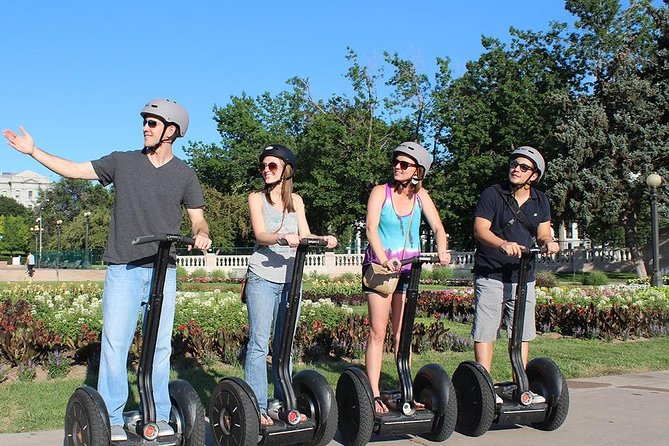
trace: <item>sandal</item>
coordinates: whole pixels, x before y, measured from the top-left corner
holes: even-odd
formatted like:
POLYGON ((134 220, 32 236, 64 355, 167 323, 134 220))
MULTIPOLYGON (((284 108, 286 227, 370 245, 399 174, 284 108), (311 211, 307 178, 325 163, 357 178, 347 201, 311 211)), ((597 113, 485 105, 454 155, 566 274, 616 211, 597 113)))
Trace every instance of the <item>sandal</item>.
POLYGON ((270 416, 265 412, 262 412, 260 418, 260 423, 261 427, 266 427, 271 426, 275 423, 274 422, 270 416))
MULTIPOLYGON (((390 395, 386 395, 386 396, 383 400, 388 408, 394 410, 400 411, 399 399, 393 399, 390 395)), ((414 400, 413 402, 416 410, 425 410, 425 404, 421 402, 414 400)))
POLYGON ((374 397, 375 411, 376 414, 385 414, 389 412, 389 410, 381 396, 376 396, 378 397, 374 397))

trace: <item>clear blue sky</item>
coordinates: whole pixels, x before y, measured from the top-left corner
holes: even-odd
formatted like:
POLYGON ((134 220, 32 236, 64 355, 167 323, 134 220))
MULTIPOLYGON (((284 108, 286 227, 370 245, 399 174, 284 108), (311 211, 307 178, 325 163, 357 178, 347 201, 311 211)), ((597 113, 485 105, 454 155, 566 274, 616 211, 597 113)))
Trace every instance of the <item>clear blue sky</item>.
MULTIPOLYGON (((148 99, 168 96, 187 107, 192 122, 185 139, 177 140, 176 156, 185 157, 180 147, 188 141, 219 142, 211 109, 228 103, 230 96, 245 92, 254 97, 265 91, 275 94, 287 88, 285 81, 294 76, 308 77, 317 98, 350 93, 349 83, 344 77, 348 64, 345 58, 347 46, 358 52, 360 62, 374 69, 382 65, 384 51, 398 52, 401 58, 412 60, 421 72, 434 76, 437 57, 450 57, 455 76, 462 74, 466 62, 477 59, 482 50, 480 38, 485 35, 509 41, 508 27, 545 31, 551 21, 573 21, 562 0, 362 1, 251 1, 243 2, 213 1, 82 1, 23 0, 3 2, 0 41, 4 59, 0 69, 0 129, 24 126, 34 137, 37 145, 52 153, 76 161, 95 159, 112 151, 142 148, 142 130, 139 112, 148 99)), ((0 145, 0 172, 19 172, 28 168, 58 181, 59 177, 7 145, 3 136, 0 145)))

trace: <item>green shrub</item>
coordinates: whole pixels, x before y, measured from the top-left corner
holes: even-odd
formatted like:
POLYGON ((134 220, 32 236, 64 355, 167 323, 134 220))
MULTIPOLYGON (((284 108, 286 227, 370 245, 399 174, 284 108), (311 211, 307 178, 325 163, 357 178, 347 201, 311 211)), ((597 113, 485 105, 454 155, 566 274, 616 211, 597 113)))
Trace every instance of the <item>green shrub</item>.
POLYGON ((188 275, 192 278, 197 277, 206 277, 213 276, 203 268, 198 268, 194 270, 188 275))
POLYGON ((548 288, 552 288, 558 285, 558 280, 555 274, 549 271, 536 271, 535 275, 536 281, 536 286, 548 288))
POLYGON ((436 281, 445 281, 453 277, 453 271, 450 267, 442 265, 435 265, 432 269, 431 273, 429 278, 430 278, 436 281))
POLYGON ((180 266, 182 265, 177 265, 177 277, 188 277, 188 273, 184 266, 180 266))
POLYGON ((608 278, 605 272, 595 270, 591 272, 584 274, 582 280, 582 284, 585 285, 595 286, 608 285, 608 278))

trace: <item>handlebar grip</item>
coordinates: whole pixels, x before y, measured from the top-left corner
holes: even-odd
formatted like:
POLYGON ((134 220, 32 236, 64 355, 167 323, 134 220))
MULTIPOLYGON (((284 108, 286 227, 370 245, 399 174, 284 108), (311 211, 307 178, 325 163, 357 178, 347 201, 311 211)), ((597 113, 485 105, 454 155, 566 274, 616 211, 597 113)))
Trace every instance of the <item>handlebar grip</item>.
POLYGON ((132 240, 131 244, 134 245, 144 244, 154 242, 170 241, 170 242, 190 245, 194 245, 195 241, 192 237, 177 235, 179 234, 168 234, 162 233, 160 234, 146 235, 137 237, 132 240))
MULTIPOLYGON (((300 245, 304 246, 313 247, 323 247, 327 246, 327 241, 319 238, 302 238, 300 241, 300 245)), ((287 246, 288 242, 283 238, 277 239, 277 244, 283 246, 287 246)))

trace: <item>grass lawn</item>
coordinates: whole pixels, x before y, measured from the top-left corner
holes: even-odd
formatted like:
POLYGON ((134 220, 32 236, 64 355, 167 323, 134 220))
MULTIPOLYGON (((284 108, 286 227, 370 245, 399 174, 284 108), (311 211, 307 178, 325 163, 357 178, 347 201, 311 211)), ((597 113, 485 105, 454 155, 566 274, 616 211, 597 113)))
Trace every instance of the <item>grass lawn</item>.
MULTIPOLYGON (((669 369, 669 337, 613 342, 544 336, 533 341, 530 357, 545 356, 556 361, 567 379, 576 378, 669 369)), ((39 371, 37 381, 27 382, 11 379, 0 384, 0 432, 24 432, 62 428, 65 409, 69 397, 76 388, 84 383, 95 386, 96 376, 86 374, 85 366, 72 368, 67 378, 48 379, 43 371, 39 371)), ((221 377, 228 376, 243 376, 242 366, 238 364, 233 366, 219 363, 203 364, 192 361, 180 361, 174 365, 173 378, 184 378, 193 385, 207 408, 212 389, 221 377)), ((424 364, 435 363, 440 364, 450 376, 460 362, 473 358, 473 351, 443 353, 431 352, 413 355, 412 373, 417 372, 424 364)), ((348 367, 353 365, 364 368, 364 360, 360 358, 349 361, 327 361, 314 364, 296 363, 295 370, 310 368, 321 372, 334 387, 340 374, 348 367)), ((496 381, 510 379, 510 369, 505 340, 499 340, 495 346, 496 353, 493 368, 493 376, 496 381)), ((393 355, 385 354, 382 372, 382 387, 386 389, 399 388, 393 355)), ((130 407, 136 407, 138 401, 135 378, 132 374, 130 407)), ((467 334, 471 328, 467 325, 452 323, 450 327, 456 333, 467 334)))

